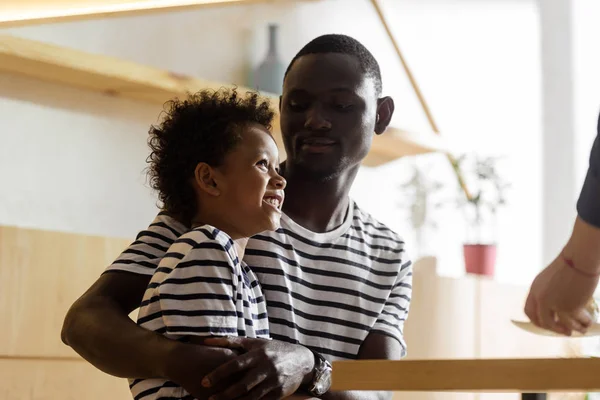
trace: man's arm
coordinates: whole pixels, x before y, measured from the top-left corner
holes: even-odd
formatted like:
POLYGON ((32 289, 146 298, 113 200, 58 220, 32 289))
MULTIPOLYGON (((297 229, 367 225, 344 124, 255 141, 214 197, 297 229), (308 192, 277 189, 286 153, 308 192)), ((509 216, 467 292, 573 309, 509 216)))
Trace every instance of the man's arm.
POLYGON ((139 306, 144 292, 149 281, 150 276, 114 271, 103 274, 72 306, 66 316, 62 331, 63 342, 71 347, 81 356, 100 370, 115 376, 129 378, 160 378, 172 380, 187 388, 185 383, 193 379, 199 382, 202 376, 236 355, 232 350, 186 344, 168 339, 161 335, 140 327, 129 318, 128 314, 139 306), (194 376, 190 376, 190 371, 194 371, 194 376))
MULTIPOLYGON (((376 322, 360 348, 358 355, 359 360, 381 359, 392 360, 398 360, 406 356, 406 346, 403 336, 403 330, 404 324, 408 317, 412 292, 412 265, 410 261, 405 260, 401 266, 393 288, 376 322)), ((389 400, 392 396, 392 392, 382 391, 345 391, 341 392, 328 392, 322 398, 326 400, 389 400)))

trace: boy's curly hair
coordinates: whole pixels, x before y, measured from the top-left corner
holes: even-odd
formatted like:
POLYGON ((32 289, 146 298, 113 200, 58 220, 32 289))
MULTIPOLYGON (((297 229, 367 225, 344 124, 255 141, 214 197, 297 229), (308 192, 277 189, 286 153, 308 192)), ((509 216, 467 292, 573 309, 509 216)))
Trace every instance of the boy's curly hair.
POLYGON ((189 226, 197 210, 195 193, 190 183, 198 163, 203 162, 215 167, 221 165, 226 154, 235 147, 241 138, 239 129, 250 123, 256 123, 264 126, 270 131, 274 115, 268 100, 259 96, 257 92, 249 92, 243 97, 234 89, 223 88, 217 91, 205 90, 190 95, 184 100, 175 99, 167 103, 166 116, 159 125, 150 127, 148 142, 151 152, 147 160, 149 164, 148 173, 151 187, 157 191, 164 210, 189 226))

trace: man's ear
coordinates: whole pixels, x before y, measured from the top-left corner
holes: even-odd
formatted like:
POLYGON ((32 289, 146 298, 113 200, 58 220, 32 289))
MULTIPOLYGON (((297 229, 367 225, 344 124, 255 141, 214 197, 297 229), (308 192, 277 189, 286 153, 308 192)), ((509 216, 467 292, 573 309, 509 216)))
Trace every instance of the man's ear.
POLYGON ((378 99, 378 104, 376 117, 375 132, 377 135, 382 134, 386 130, 389 125, 395 109, 394 102, 392 98, 388 96, 378 99))
POLYGON ((215 177, 216 171, 209 165, 205 163, 199 163, 196 167, 194 173, 195 182, 199 189, 208 194, 216 197, 220 195, 220 191, 217 185, 215 177))
POLYGON ((279 109, 279 113, 281 113, 282 103, 282 97, 280 94, 279 99, 279 106, 278 104, 279 109))

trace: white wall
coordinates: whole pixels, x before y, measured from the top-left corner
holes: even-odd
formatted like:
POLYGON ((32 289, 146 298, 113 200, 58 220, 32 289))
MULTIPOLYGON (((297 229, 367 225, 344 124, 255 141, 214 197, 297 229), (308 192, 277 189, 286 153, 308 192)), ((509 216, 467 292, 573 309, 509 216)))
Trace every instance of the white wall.
MULTIPOLYGON (((466 150, 508 155, 507 178, 514 183, 509 205, 501 217, 498 274, 500 280, 527 280, 539 268, 541 251, 540 232, 540 139, 541 133, 539 39, 537 10, 533 1, 408 0, 383 2, 397 38, 444 134, 466 150)), ((143 169, 147 150, 145 142, 147 127, 157 119, 159 108, 87 94, 22 79, 9 83, 9 77, 1 77, 0 92, 1 140, 6 146, 0 147, 1 223, 115 236, 131 236, 148 224, 154 213, 154 198, 144 183, 143 169)), ((367 0, 326 0, 310 4, 240 7, 11 29, 9 33, 123 58, 208 79, 243 83, 249 58, 255 62, 264 57, 267 21, 281 22, 280 54, 286 63, 302 45, 319 34, 335 32, 353 35, 372 51, 381 64, 386 94, 393 95, 397 103, 394 125, 412 129, 429 128, 390 43, 367 0)), ((362 171, 353 191, 358 201, 382 220, 411 238, 406 216, 396 208, 398 196, 393 187, 407 174, 401 162, 379 169, 362 171), (365 186, 374 180, 385 195, 373 197, 365 186)), ((445 214, 439 239, 442 273, 454 274, 462 273, 461 230, 459 213, 445 214)), ((443 179, 455 184, 444 157, 432 156, 443 179)))
MULTIPOLYGON (((503 166, 504 177, 513 184, 509 194, 509 204, 501 214, 497 233, 499 242, 497 276, 501 281, 528 282, 541 266, 541 68, 539 56, 539 21, 535 2, 475 2, 465 1, 443 2, 403 2, 395 3, 393 25, 396 34, 442 131, 453 141, 456 147, 485 154, 506 156, 503 166)), ((465 233, 461 211, 451 211, 440 215, 438 235, 436 241, 440 258, 440 273, 459 276, 463 271, 461 243, 465 233)), ((397 101, 397 124, 424 129, 428 128, 404 78, 398 71, 398 64, 391 53, 382 52, 378 57, 385 60, 386 83, 391 81, 397 101)), ((456 184, 445 157, 437 155, 428 158, 435 165, 438 175, 450 185, 456 184)), ((383 218, 392 211, 394 199, 371 199, 373 212, 383 218)), ((401 175, 404 161, 400 161, 395 169, 388 167, 389 173, 381 176, 372 173, 369 179, 379 179, 381 186, 389 185, 394 176, 401 175)), ((402 231, 407 229, 403 221, 390 221, 402 231)), ((396 219, 404 214, 396 212, 396 219)))
POLYGON ((579 191, 587 172, 590 149, 597 132, 598 115, 600 111, 600 65, 600 54, 598 50, 600 43, 600 26, 598 22, 600 15, 600 2, 592 0, 578 0, 572 2, 573 6, 574 34, 573 40, 574 48, 574 87, 575 96, 574 100, 576 139, 575 145, 576 175, 576 186, 579 191))

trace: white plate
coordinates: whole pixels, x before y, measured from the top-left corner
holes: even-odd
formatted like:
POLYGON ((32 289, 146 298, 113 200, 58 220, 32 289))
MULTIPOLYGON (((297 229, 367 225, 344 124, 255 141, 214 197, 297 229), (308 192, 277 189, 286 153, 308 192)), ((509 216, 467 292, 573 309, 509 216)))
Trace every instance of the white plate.
MULTIPOLYGON (((565 337, 566 336, 547 330, 538 327, 529 321, 525 321, 511 320, 512 323, 519 328, 534 334, 546 336, 565 337)), ((584 335, 575 331, 572 333, 572 337, 585 337, 600 336, 600 323, 594 323, 587 331, 584 335)))

